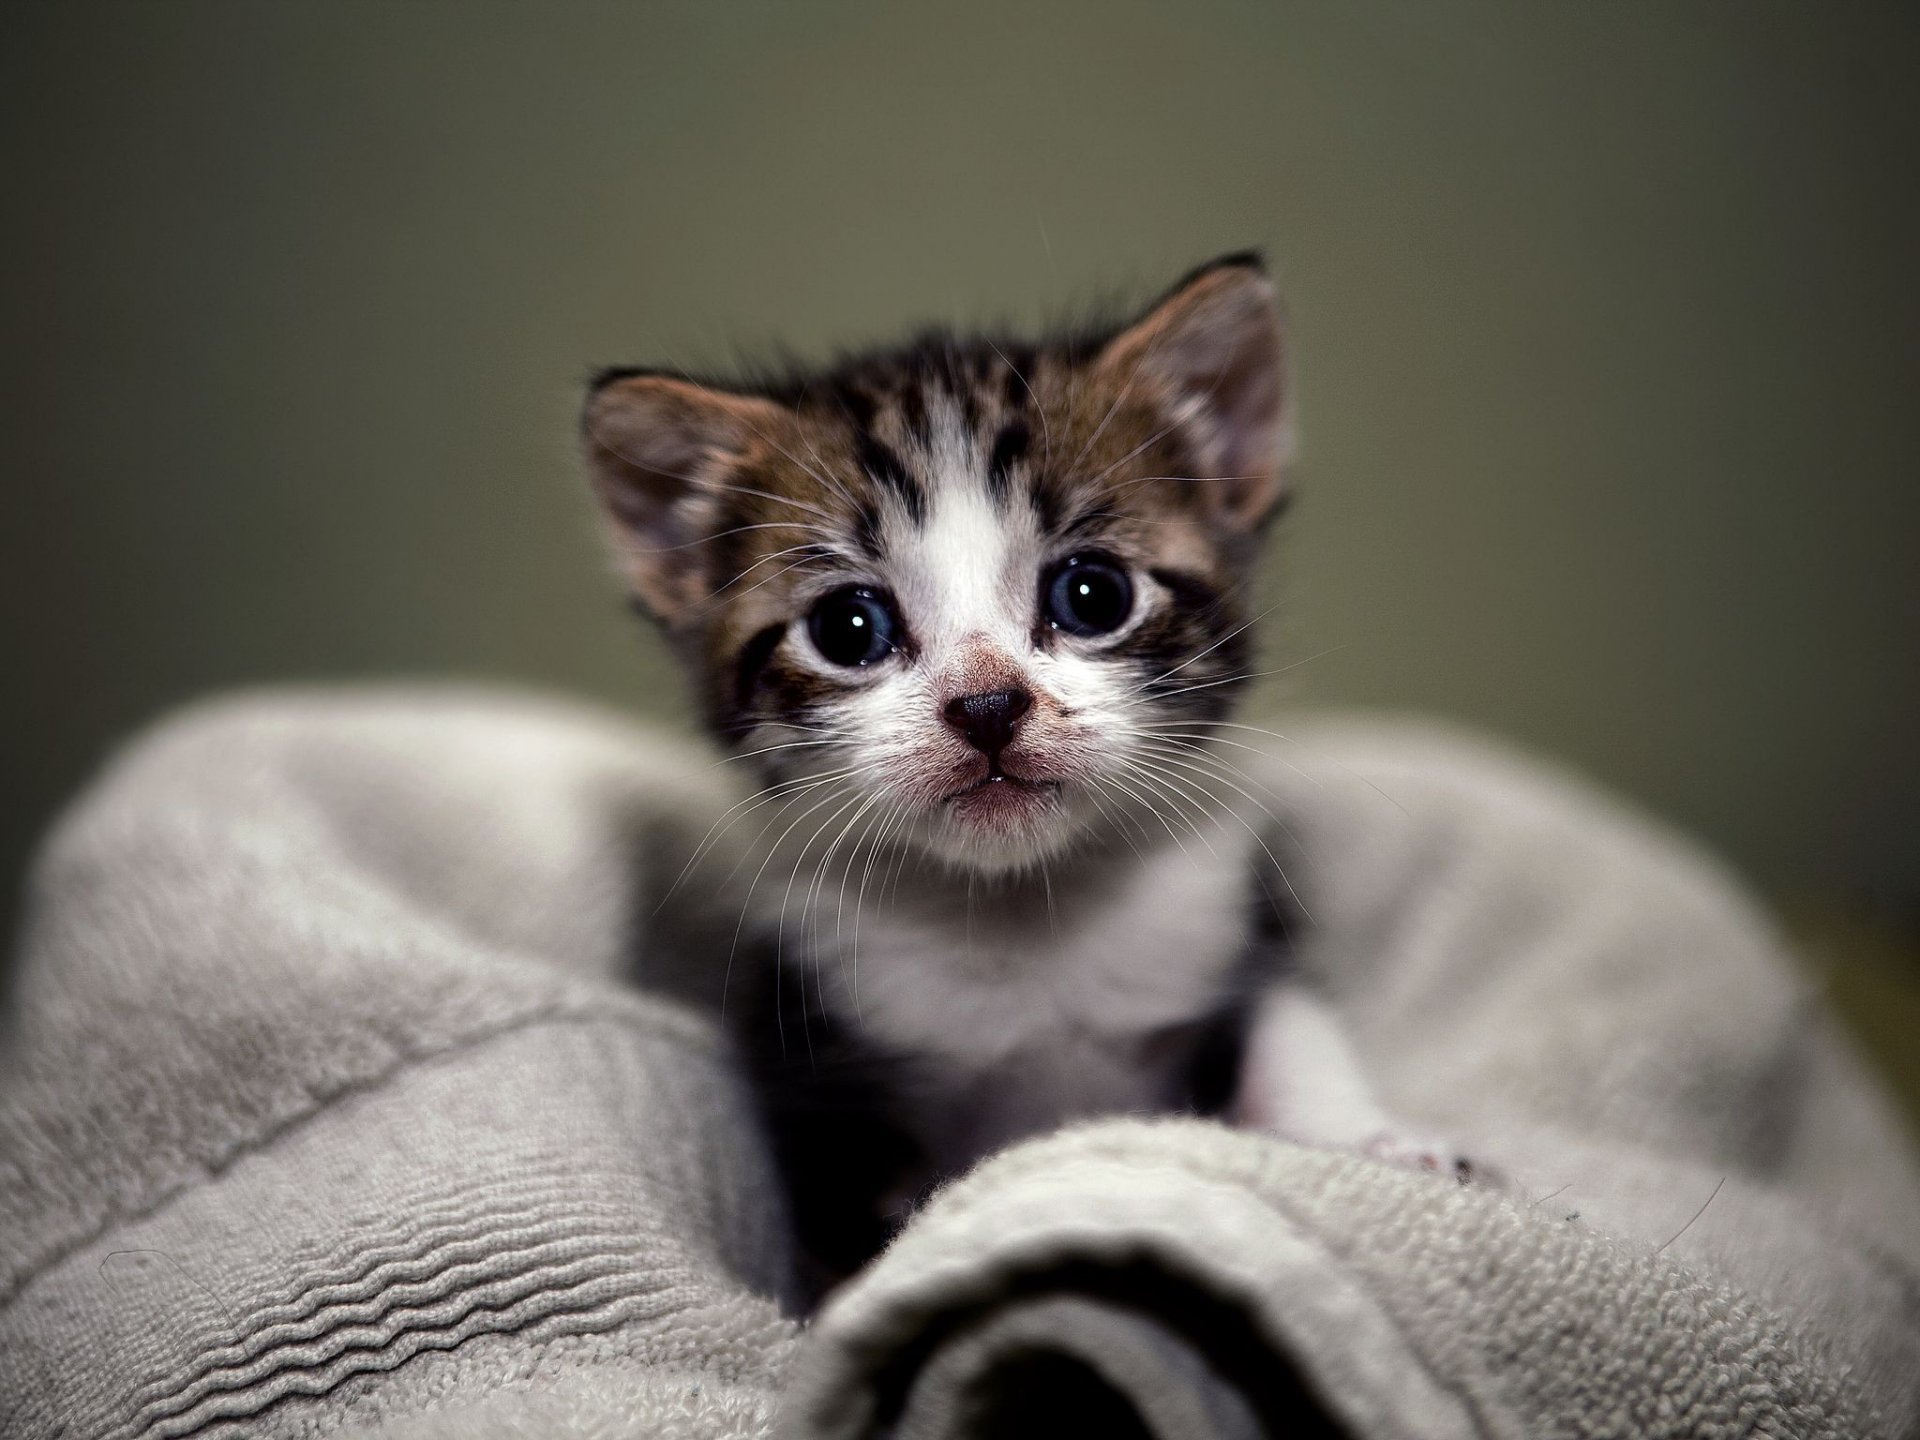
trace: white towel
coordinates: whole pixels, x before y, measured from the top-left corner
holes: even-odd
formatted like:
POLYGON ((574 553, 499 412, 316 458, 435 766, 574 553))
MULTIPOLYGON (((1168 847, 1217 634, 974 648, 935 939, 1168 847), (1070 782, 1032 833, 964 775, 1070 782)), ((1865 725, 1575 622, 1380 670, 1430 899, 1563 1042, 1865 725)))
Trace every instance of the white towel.
POLYGON ((1313 1421, 1355 1436, 1920 1435, 1920 1184, 1899 1126, 1853 1064, 1763 922, 1724 877, 1670 837, 1564 780, 1423 727, 1302 720, 1266 775, 1305 858, 1291 876, 1315 922, 1301 945, 1392 1109, 1504 1167, 1523 1192, 1494 1194, 1190 1121, 1107 1121, 1020 1146, 942 1193, 806 1332, 786 1314, 787 1230, 752 1103, 712 1023, 638 988, 719 964, 698 934, 660 931, 653 902, 730 796, 701 754, 561 703, 470 692, 344 692, 256 696, 188 713, 130 748, 58 827, 34 871, 0 1058, 0 1436, 443 1437, 1073 1434, 1250 1437, 1313 1421))

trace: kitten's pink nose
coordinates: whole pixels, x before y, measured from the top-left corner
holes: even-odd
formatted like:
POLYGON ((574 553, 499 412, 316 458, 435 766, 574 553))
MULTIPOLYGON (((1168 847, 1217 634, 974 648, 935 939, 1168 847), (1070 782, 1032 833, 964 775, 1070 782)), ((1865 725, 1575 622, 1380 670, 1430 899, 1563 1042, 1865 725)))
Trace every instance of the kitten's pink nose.
POLYGON ((1012 741, 1022 717, 1032 708, 1033 696, 1026 689, 1010 688, 995 691, 958 697, 947 703, 944 712, 945 719, 973 746, 992 757, 1012 741))

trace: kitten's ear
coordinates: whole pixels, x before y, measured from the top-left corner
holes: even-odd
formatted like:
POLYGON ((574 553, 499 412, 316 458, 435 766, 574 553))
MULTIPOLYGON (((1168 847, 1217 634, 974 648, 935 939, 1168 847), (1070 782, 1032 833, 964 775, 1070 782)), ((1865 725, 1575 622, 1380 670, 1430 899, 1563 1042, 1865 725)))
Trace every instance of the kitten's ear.
POLYGON ((719 391, 671 376, 614 372, 594 385, 582 415, 582 441, 593 483, 612 536, 620 568, 633 594, 656 616, 669 624, 710 591, 704 541, 712 537, 721 509, 719 498, 734 474, 791 422, 791 414, 770 400, 719 391))
POLYGON ((1280 315, 1274 287, 1258 255, 1240 254, 1221 258, 1192 273, 1142 317, 1107 343, 1095 363, 1109 383, 1154 397, 1187 432, 1216 519, 1231 531, 1256 530, 1284 496, 1293 446, 1292 395, 1280 315))

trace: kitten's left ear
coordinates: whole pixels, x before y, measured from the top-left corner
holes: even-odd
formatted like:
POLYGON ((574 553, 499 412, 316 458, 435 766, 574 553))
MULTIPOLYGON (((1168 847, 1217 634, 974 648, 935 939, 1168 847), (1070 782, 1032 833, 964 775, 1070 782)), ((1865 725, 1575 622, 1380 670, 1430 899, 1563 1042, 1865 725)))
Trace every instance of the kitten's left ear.
POLYGON ((1215 518, 1232 532, 1257 530, 1284 496, 1293 447, 1292 395, 1276 291, 1258 254, 1224 256, 1193 272, 1142 317, 1107 343, 1094 364, 1109 382, 1154 397, 1188 434, 1215 518))

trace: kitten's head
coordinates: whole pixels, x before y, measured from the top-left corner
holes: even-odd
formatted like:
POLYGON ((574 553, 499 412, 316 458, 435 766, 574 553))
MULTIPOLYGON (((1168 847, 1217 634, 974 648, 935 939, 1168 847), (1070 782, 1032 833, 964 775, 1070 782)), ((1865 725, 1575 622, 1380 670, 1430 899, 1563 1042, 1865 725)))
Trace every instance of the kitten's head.
POLYGON ((1245 583, 1260 532, 1283 495, 1291 410, 1273 288, 1256 256, 1232 256, 1198 270, 1132 324, 1102 335, 1034 344, 937 336, 768 387, 719 386, 659 371, 610 371, 593 386, 583 419, 587 456, 626 582, 690 663, 710 726, 772 785, 817 800, 820 832, 903 840, 964 867, 995 873, 1030 865, 1145 808, 1180 813, 1207 791, 1179 760, 1225 714, 1247 671, 1245 583))

